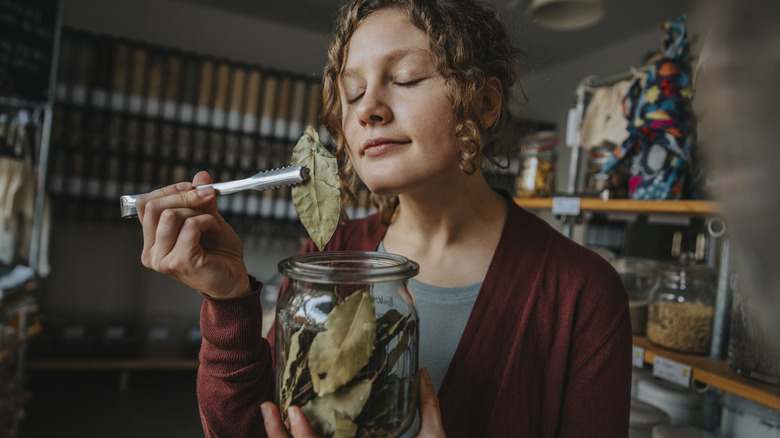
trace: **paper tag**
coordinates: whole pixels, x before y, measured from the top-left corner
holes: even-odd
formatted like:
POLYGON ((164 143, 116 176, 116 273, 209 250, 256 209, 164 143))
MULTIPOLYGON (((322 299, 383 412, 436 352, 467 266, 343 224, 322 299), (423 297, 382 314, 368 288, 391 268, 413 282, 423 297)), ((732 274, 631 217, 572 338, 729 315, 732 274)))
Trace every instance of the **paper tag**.
POLYGON ((257 119, 255 116, 251 115, 245 115, 243 119, 243 131, 247 133, 254 133, 257 128, 257 119))
POLYGON ((104 89, 96 88, 92 90, 92 105, 97 108, 105 108, 108 103, 108 92, 104 89))
POLYGON ((644 348, 635 346, 634 345, 633 350, 632 363, 634 367, 643 368, 644 366, 644 360, 645 352, 644 348))
POLYGON ((186 103, 182 103, 180 107, 179 120, 185 123, 189 123, 193 119, 194 113, 194 107, 191 105, 186 103))
POLYGON ((552 213, 555 215, 578 216, 581 210, 580 207, 580 198, 576 197, 554 197, 552 204, 552 213))
POLYGON ((659 356, 655 356, 653 364, 653 376, 672 382, 684 387, 689 387, 692 371, 691 367, 659 356))
POLYGON ((166 327, 152 327, 149 332, 148 339, 151 341, 167 341, 170 337, 170 330, 166 327))
POLYGON ((143 97, 138 95, 131 95, 129 98, 129 111, 136 114, 141 112, 143 107, 143 97))

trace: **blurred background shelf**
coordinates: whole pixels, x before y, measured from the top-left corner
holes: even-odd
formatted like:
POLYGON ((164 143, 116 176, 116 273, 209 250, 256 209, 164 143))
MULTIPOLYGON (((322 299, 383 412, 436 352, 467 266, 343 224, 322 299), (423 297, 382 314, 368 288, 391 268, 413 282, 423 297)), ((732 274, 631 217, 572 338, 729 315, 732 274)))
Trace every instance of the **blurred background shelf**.
POLYGON ((633 336, 633 346, 644 349, 644 362, 652 365, 657 356, 679 363, 690 366, 692 370, 691 379, 720 389, 780 411, 780 387, 767 384, 741 376, 732 370, 725 361, 712 359, 705 356, 699 356, 674 352, 657 346, 649 342, 644 336, 633 336))
MULTIPOLYGON (((721 213, 720 205, 715 201, 684 200, 674 201, 640 201, 628 199, 614 199, 605 201, 597 198, 579 198, 581 211, 606 212, 664 214, 711 215, 721 213)), ((552 210, 554 198, 516 198, 515 202, 522 207, 534 210, 552 210)))

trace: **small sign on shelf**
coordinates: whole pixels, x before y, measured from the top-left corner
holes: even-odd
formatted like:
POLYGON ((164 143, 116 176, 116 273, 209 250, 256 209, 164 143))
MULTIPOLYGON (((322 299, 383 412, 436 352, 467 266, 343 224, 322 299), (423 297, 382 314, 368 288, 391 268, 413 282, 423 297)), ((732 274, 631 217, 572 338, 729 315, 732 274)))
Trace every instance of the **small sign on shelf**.
POLYGON ((580 198, 576 197, 554 197, 552 200, 552 207, 551 211, 554 215, 577 216, 581 213, 581 205, 580 198))
POLYGON ((656 355, 653 361, 653 376, 657 377, 684 387, 689 387, 692 373, 692 369, 690 366, 673 361, 656 355))

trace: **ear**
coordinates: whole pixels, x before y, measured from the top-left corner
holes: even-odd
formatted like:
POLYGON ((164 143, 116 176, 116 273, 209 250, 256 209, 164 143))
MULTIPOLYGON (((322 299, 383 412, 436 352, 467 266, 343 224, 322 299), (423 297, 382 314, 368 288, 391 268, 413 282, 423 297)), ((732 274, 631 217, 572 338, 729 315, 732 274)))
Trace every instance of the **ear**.
POLYGON ((503 89, 500 80, 495 77, 490 77, 483 91, 481 99, 482 107, 482 124, 484 129, 488 129, 496 123, 501 112, 503 89))

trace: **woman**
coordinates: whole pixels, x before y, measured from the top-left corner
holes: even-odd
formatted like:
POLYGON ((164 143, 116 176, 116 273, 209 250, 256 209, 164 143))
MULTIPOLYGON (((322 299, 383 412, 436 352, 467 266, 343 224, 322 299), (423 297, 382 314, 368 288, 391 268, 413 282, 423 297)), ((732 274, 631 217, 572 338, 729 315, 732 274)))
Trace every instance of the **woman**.
MULTIPOLYGON (((631 337, 626 295, 614 270, 598 256, 568 240, 532 214, 517 207, 509 197, 490 188, 480 170, 490 144, 506 124, 509 93, 518 78, 516 52, 495 13, 471 0, 354 0, 343 7, 331 46, 324 79, 324 118, 343 162, 343 188, 348 197, 358 180, 368 186, 381 213, 341 225, 325 249, 385 250, 418 261, 421 271, 411 284, 420 317, 420 364, 431 372, 421 372, 421 436, 578 436, 627 436, 629 410, 631 337)), ((273 400, 272 348, 262 336, 259 284, 247 276, 240 241, 216 210, 213 189, 191 189, 212 180, 201 172, 192 181, 164 188, 138 200, 138 213, 144 229, 143 264, 192 286, 205 296, 201 317, 203 340, 198 385, 202 419, 207 436, 285 436, 276 407, 263 401, 273 400)), ((289 411, 294 436, 313 436, 299 408, 289 411)), ((310 241, 302 251, 316 250, 310 241)))

